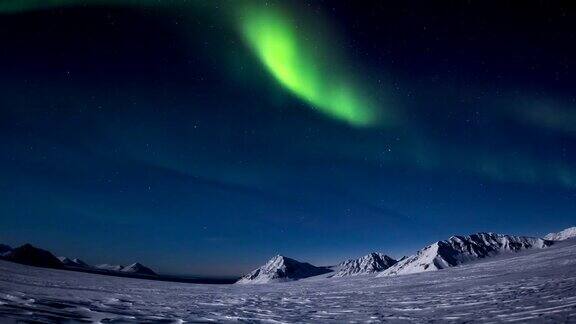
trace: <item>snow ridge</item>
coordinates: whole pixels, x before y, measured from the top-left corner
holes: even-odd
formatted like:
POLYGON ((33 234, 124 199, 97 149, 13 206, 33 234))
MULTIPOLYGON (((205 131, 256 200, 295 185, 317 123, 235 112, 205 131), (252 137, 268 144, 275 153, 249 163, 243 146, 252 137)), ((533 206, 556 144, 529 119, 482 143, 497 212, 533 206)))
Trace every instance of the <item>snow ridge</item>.
POLYGON ((257 284, 290 281, 310 277, 330 272, 333 271, 325 267, 317 267, 307 263, 297 261, 280 255, 276 255, 265 264, 257 269, 254 270, 237 281, 238 284, 257 284))
POLYGON ((554 241, 560 241, 568 239, 575 238, 576 236, 576 227, 571 227, 556 233, 550 233, 545 236, 544 239, 554 241))
POLYGON ((439 241, 424 248, 415 254, 400 261, 393 266, 380 273, 378 276, 383 276, 398 275, 438 270, 451 267, 471 261, 495 255, 507 251, 515 252, 526 249, 537 248, 544 248, 553 244, 553 242, 539 238, 520 236, 505 235, 490 233, 478 233, 467 236, 452 236, 447 240, 439 241))
POLYGON ((384 254, 374 252, 359 258, 348 260, 343 262, 336 267, 337 271, 332 277, 345 277, 369 274, 385 270, 397 263, 396 260, 384 254))

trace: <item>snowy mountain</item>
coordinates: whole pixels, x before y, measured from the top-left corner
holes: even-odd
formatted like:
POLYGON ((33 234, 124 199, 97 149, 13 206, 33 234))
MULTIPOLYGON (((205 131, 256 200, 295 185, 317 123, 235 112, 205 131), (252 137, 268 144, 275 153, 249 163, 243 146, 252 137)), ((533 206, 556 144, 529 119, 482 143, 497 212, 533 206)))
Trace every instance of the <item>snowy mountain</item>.
POLYGON ((71 260, 73 261, 73 262, 79 266, 84 267, 92 267, 80 259, 79 258, 75 258, 71 260))
POLYGON ((373 273, 382 271, 387 269, 397 263, 397 261, 384 254, 380 253, 371 253, 357 259, 348 260, 343 262, 336 267, 336 273, 330 277, 343 277, 360 275, 373 273))
POLYGON ((84 262, 77 258, 73 259, 70 259, 66 257, 60 256, 62 257, 58 257, 61 263, 68 267, 86 268, 90 268, 90 266, 84 262))
POLYGON ((135 274, 149 275, 153 275, 153 276, 157 275, 154 271, 147 267, 139 263, 134 263, 130 265, 122 268, 120 272, 135 274))
POLYGON ((128 266, 118 265, 103 264, 97 265, 93 267, 87 264, 78 258, 72 259, 65 257, 58 257, 61 263, 67 267, 76 268, 81 268, 98 270, 102 270, 108 272, 117 272, 129 274, 148 275, 153 276, 157 275, 153 270, 139 263, 134 263, 128 266))
POLYGON ((544 239, 554 241, 560 241, 576 237, 576 227, 571 227, 556 233, 550 233, 545 236, 544 239))
POLYGON ((73 266, 74 264, 72 260, 66 257, 60 256, 58 257, 57 257, 60 261, 63 264, 67 266, 71 265, 73 266))
POLYGON ((158 276, 153 270, 139 263, 134 263, 128 266, 104 264, 91 266, 77 258, 72 259, 63 256, 59 257, 54 256, 50 251, 37 248, 29 244, 13 249, 9 245, 0 244, 0 258, 4 260, 18 263, 40 267, 55 268, 80 271, 96 271, 111 274, 117 273, 125 275, 137 275, 158 276))
POLYGON ((48 251, 40 249, 35 247, 30 244, 25 244, 5 253, 2 258, 9 261, 37 267, 58 268, 63 268, 63 266, 59 259, 54 256, 53 254, 48 251))
POLYGON ((398 275, 431 271, 452 267, 461 264, 474 260, 491 256, 507 251, 511 251, 515 252, 521 250, 535 248, 544 248, 550 246, 554 242, 538 238, 519 236, 504 235, 491 233, 478 233, 467 236, 453 236, 447 240, 437 242, 422 249, 415 254, 400 261, 393 266, 382 272, 377 276, 383 276, 398 275))
POLYGON ((325 267, 317 267, 308 263, 304 263, 279 255, 278 255, 270 259, 266 264, 246 275, 236 282, 239 284, 256 284, 276 282, 291 281, 327 273, 333 271, 325 267))

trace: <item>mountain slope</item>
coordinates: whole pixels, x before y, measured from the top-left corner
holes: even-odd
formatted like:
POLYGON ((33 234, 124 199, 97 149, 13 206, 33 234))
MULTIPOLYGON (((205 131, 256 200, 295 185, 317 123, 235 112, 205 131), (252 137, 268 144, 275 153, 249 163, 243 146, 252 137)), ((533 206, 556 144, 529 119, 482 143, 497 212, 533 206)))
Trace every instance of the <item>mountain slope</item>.
POLYGON ((63 264, 67 266, 74 265, 74 262, 70 259, 66 257, 60 256, 61 257, 57 257, 60 261, 63 264))
POLYGON ((149 275, 156 276, 157 274, 151 269, 139 263, 134 263, 130 265, 122 268, 121 272, 134 274, 149 275))
POLYGON ((461 264, 474 260, 495 255, 505 251, 511 251, 515 252, 520 250, 534 248, 544 248, 549 246, 554 242, 538 238, 495 234, 493 233, 479 233, 466 236, 455 236, 443 241, 439 241, 424 248, 413 255, 399 262, 393 266, 382 272, 379 276, 385 276, 406 274, 437 270, 455 266, 461 264))
POLYGON ((71 260, 76 264, 81 267, 92 267, 80 259, 79 258, 75 258, 71 260))
POLYGON ((58 258, 62 264, 63 264, 67 267, 85 268, 89 268, 91 267, 82 261, 76 258, 74 259, 70 259, 66 257, 60 256, 62 257, 58 257, 58 258))
POLYGON ((25 244, 10 251, 5 254, 3 258, 9 261, 39 267, 58 268, 62 268, 64 267, 58 258, 48 251, 41 249, 35 247, 30 244, 25 244))
POLYGON ((336 267, 336 273, 330 277, 344 277, 360 275, 373 273, 382 271, 387 269, 398 262, 388 256, 381 253, 371 253, 367 255, 359 258, 345 261, 336 267))
POLYGON ((265 264, 259 268, 254 270, 236 282, 240 284, 257 284, 275 282, 291 281, 327 273, 333 271, 324 267, 317 267, 310 264, 297 261, 296 260, 279 255, 277 255, 271 259, 265 264))
POLYGON ((556 233, 550 233, 545 236, 544 239, 549 240, 556 241, 560 241, 568 239, 575 238, 576 236, 576 227, 571 227, 556 233))

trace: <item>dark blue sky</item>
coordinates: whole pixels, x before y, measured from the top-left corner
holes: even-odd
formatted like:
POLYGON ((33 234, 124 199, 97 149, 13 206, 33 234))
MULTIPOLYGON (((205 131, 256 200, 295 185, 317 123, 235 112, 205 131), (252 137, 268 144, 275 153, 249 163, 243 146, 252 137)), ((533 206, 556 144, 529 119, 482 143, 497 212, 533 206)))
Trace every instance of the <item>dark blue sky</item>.
POLYGON ((247 47, 227 19, 218 15, 219 3, 185 13, 149 8, 107 7, 60 8, 0 15, 0 150, 0 242, 15 245, 30 242, 65 256, 79 257, 90 263, 129 263, 137 260, 161 272, 237 276, 278 253, 317 264, 329 264, 377 250, 399 258, 435 240, 480 231, 538 235, 573 225, 576 208, 576 101, 573 90, 576 83, 575 10, 559 2, 548 4, 528 1, 520 6, 509 2, 446 2, 442 6, 412 2, 345 3, 314 1, 298 3, 284 10, 322 20, 333 36, 334 44, 363 75, 366 83, 393 102, 400 122, 393 126, 356 127, 318 112, 279 85, 247 47))

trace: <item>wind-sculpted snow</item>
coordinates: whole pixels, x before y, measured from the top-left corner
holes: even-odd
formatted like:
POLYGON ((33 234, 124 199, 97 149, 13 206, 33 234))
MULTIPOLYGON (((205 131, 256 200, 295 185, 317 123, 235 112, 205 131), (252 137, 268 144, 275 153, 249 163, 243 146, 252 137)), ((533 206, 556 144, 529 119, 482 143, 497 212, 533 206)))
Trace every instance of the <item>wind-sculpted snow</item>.
POLYGON ((356 259, 354 259, 345 261, 336 267, 336 273, 331 277, 343 277, 360 275, 369 274, 382 271, 392 266, 398 262, 387 255, 380 253, 371 253, 367 255, 356 259))
POLYGON ((500 322, 567 323, 576 321, 576 244, 573 240, 558 243, 547 249, 536 249, 502 255, 439 271, 409 275, 377 278, 372 275, 341 278, 311 278, 278 284, 260 285, 196 285, 104 276, 84 273, 31 267, 0 260, 0 323, 12 320, 34 320, 42 322, 60 322, 64 320, 114 322, 168 322, 178 323, 182 321, 251 322, 279 323, 284 322, 397 322, 500 322))
POLYGON ((576 227, 571 227, 556 233, 550 233, 545 236, 544 239, 549 240, 556 241, 560 241, 573 238, 576 238, 576 227))
POLYGON ((400 261, 393 266, 380 273, 379 276, 386 276, 407 274, 438 270, 456 266, 468 262, 496 255, 503 252, 517 252, 521 250, 532 249, 534 248, 539 249, 547 247, 553 244, 553 242, 539 238, 520 236, 505 235, 490 233, 478 233, 467 236, 452 236, 447 240, 439 241, 424 248, 415 254, 400 261))

